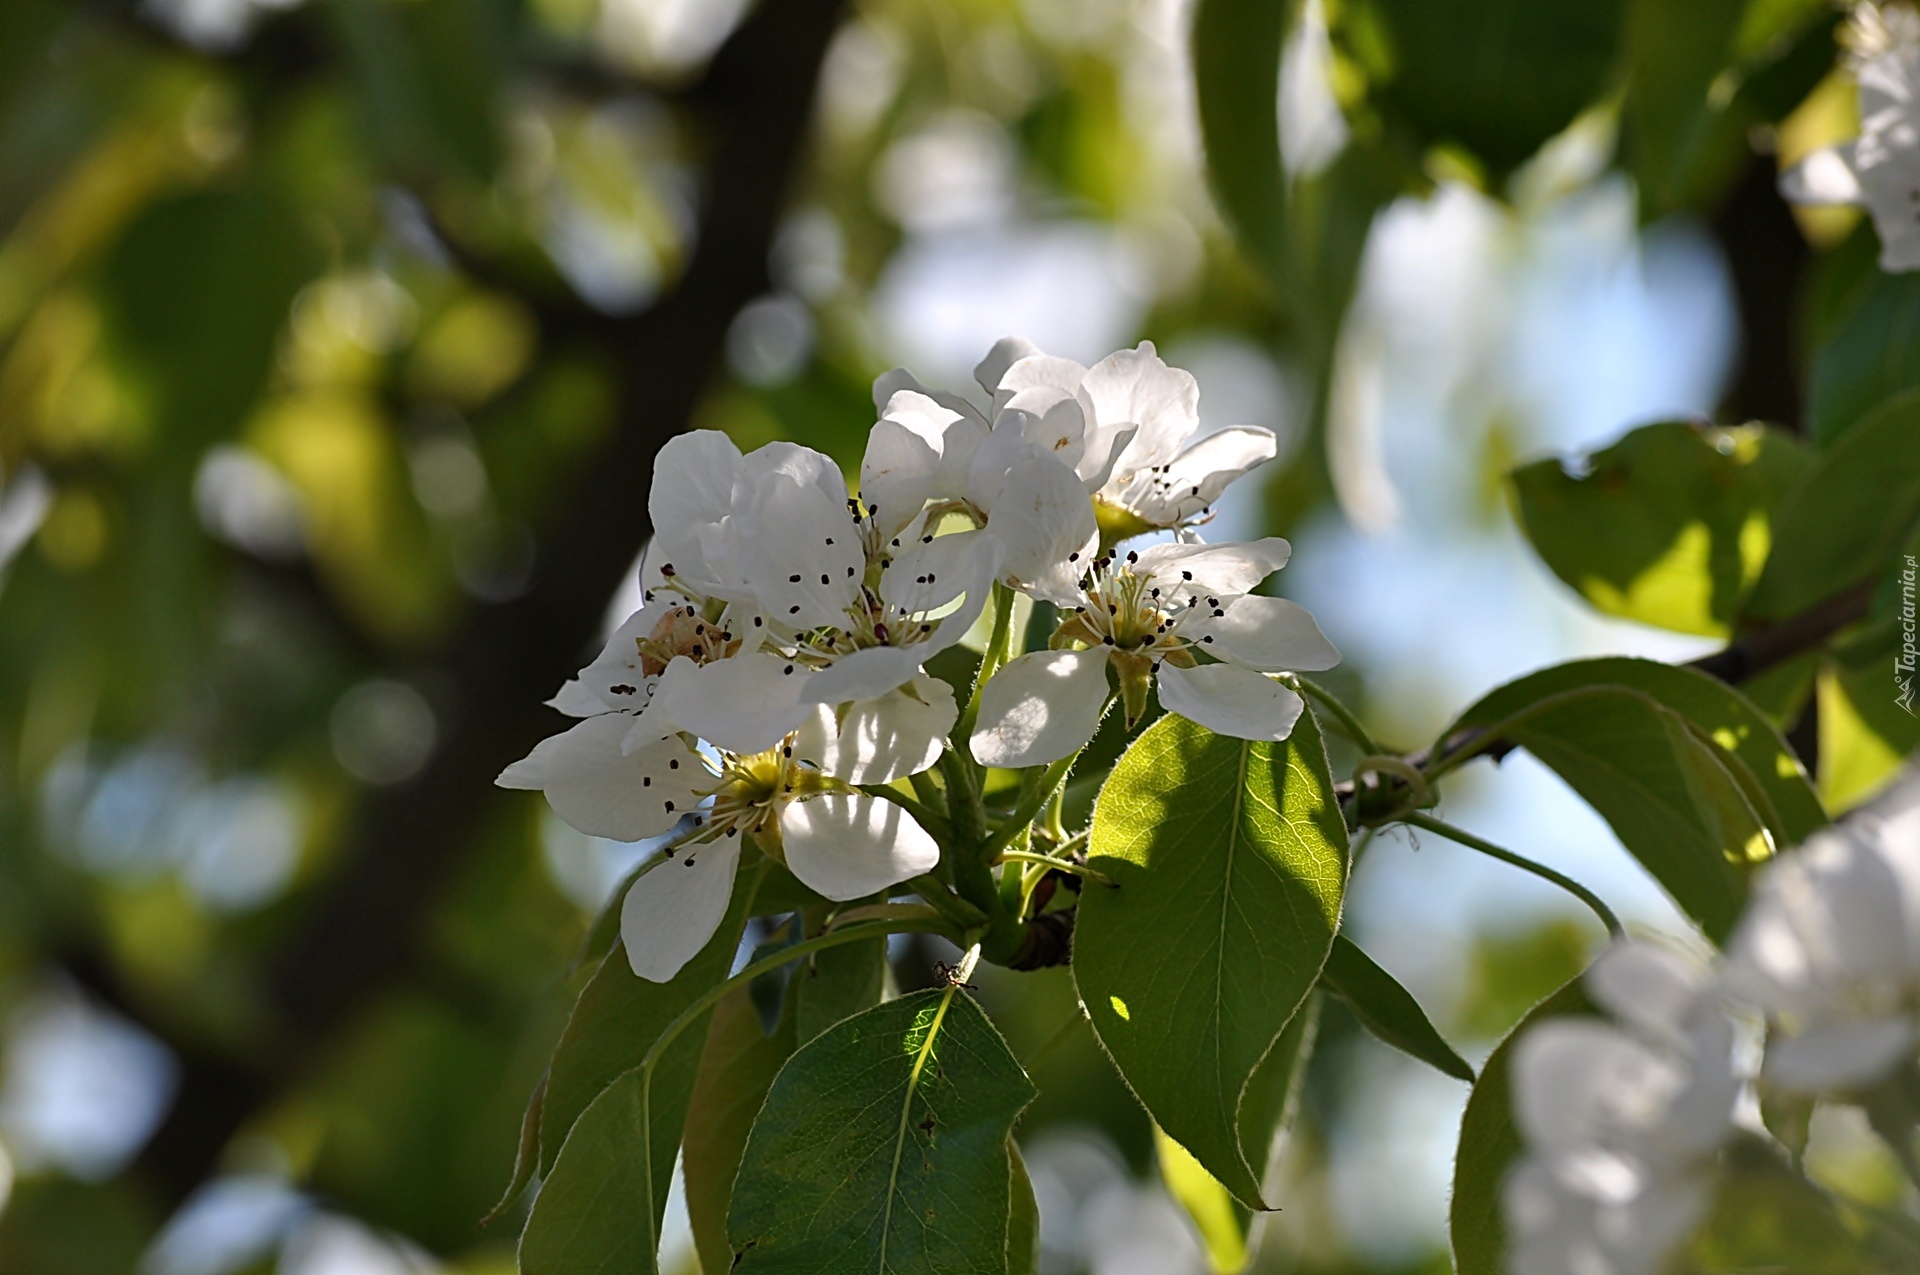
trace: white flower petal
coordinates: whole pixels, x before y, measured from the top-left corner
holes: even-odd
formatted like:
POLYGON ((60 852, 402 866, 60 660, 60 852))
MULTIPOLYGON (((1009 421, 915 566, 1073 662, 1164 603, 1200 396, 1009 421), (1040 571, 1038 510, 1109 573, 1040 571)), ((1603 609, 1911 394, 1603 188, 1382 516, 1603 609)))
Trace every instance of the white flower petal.
MULTIPOLYGON (((861 469, 861 499, 876 512, 876 523, 889 535, 916 516, 934 494, 940 471, 939 435, 937 430, 930 441, 917 427, 914 415, 903 419, 890 416, 879 421, 871 430, 861 469)), ((918 395, 900 394, 895 400, 914 398, 951 421, 959 418, 918 395)))
POLYGON ((1044 353, 1026 338, 1010 336, 998 340, 987 355, 974 369, 975 381, 991 396, 997 391, 1009 368, 1023 359, 1044 353))
POLYGON ((1310 612, 1291 600, 1248 594, 1226 602, 1223 615, 1217 617, 1203 609, 1194 620, 1180 624, 1180 635, 1213 639, 1205 644, 1208 652, 1226 661, 1265 672, 1296 671, 1319 671, 1335 667, 1340 661, 1340 653, 1324 636, 1310 612))
POLYGON ((908 391, 927 397, 940 406, 967 418, 980 432, 984 432, 987 424, 985 417, 976 406, 960 395, 927 387, 903 368, 894 368, 876 378, 873 384, 873 401, 876 412, 885 414, 889 403, 899 392, 908 391))
POLYGON ((941 610, 970 590, 990 588, 1002 546, 983 530, 968 530, 916 541, 899 550, 881 577, 880 590, 882 598, 895 613, 921 615, 941 610))
POLYGON ((1070 467, 1077 467, 1085 451, 1087 424, 1080 400, 1072 394, 1053 386, 1034 386, 1013 395, 995 418, 995 431, 1017 429, 1023 441, 1041 452, 1052 455, 1070 467))
POLYGON ((1622 1133, 1652 1131, 1664 1117, 1671 1097, 1686 1083, 1684 1068, 1610 1024, 1593 1018, 1569 1017, 1542 1022, 1521 1037, 1514 1051, 1511 1076, 1514 1118, 1530 1147, 1551 1151, 1566 1151, 1593 1144, 1605 1145, 1622 1133))
POLYGON ((819 705, 800 728, 793 743, 795 758, 815 765, 824 773, 852 784, 887 783, 928 769, 938 762, 947 736, 958 716, 952 689, 937 679, 921 674, 908 685, 839 710, 828 704, 819 705))
POLYGON ((1814 151, 1799 163, 1782 174, 1779 183, 1780 193, 1789 203, 1823 205, 1849 205, 1863 202, 1864 194, 1852 164, 1853 146, 1844 146, 1814 151))
POLYGON ((1239 427, 1217 431, 1193 442, 1163 468, 1123 472, 1106 495, 1154 526, 1172 526, 1198 515, 1213 504, 1233 481, 1275 457, 1277 446, 1273 432, 1255 427, 1239 427))
POLYGON ((1250 740, 1280 741, 1289 736, 1304 707, 1301 697, 1272 679, 1254 671, 1229 664, 1214 664, 1185 670, 1163 662, 1158 673, 1159 698, 1163 707, 1219 734, 1250 740))
POLYGON ((681 851, 641 875, 630 888, 621 906, 621 938, 634 974, 659 984, 669 981, 711 941, 726 913, 741 853, 739 839, 731 838, 681 851))
POLYGON ((1000 409, 1017 394, 1024 390, 1037 387, 1053 387, 1071 395, 1077 394, 1087 375, 1087 368, 1074 361, 1036 351, 1010 364, 994 388, 994 404, 996 423, 1000 409))
POLYGON ((1101 427, 1110 428, 1129 422, 1139 427, 1121 462, 1122 471, 1143 470, 1170 462, 1198 428, 1198 384, 1189 372, 1169 366, 1158 357, 1152 342, 1142 342, 1137 348, 1112 353, 1088 370, 1081 387, 1095 409, 1095 418, 1101 427))
POLYGON ((717 430, 691 430, 668 439, 653 462, 653 487, 647 496, 647 513, 653 522, 653 542, 646 554, 651 566, 669 565, 689 578, 702 578, 707 574, 698 534, 702 529, 727 517, 733 506, 733 487, 741 475, 741 456, 730 438, 717 430))
POLYGON ((808 672, 776 654, 762 652, 731 657, 702 666, 676 661, 662 678, 655 696, 657 708, 673 723, 729 753, 752 754, 774 747, 786 734, 797 728, 809 713, 801 699, 808 672))
POLYGON ((832 705, 875 699, 910 681, 918 671, 926 651, 917 647, 873 647, 844 655, 832 665, 811 675, 801 690, 803 702, 816 705, 832 705))
POLYGON ((997 671, 982 690, 979 716, 969 744, 976 761, 988 766, 1019 767, 1049 763, 1074 753, 1093 737, 1108 698, 1107 653, 1103 647, 1080 651, 1039 651, 1017 657, 997 671))
POLYGON ((1008 473, 989 520, 989 529, 1003 547, 1002 578, 1037 597, 1063 605, 1072 605, 1078 594, 1077 583, 1098 544, 1098 526, 1088 493, 1074 472, 1052 456, 1032 452, 1008 473))
POLYGON ((1139 551, 1135 570, 1176 593, 1210 594, 1225 598, 1247 594, 1265 578, 1285 566, 1290 557, 1290 543, 1283 538, 1271 537, 1251 542, 1218 544, 1170 543, 1153 545, 1139 551))
POLYGON ((636 642, 649 636, 674 607, 675 603, 660 601, 646 604, 626 619, 612 634, 596 659, 561 688, 549 705, 571 716, 584 717, 611 711, 631 711, 645 706, 649 680, 636 642))
POLYGON ((1618 1018, 1662 1040, 1677 1040, 1683 1035, 1687 1021, 1711 989, 1709 974, 1699 962, 1661 943, 1635 939, 1617 941, 1597 959, 1583 979, 1583 985, 1594 1001, 1618 1018))
POLYGON ((1869 1085, 1885 1077, 1899 1061, 1913 1054, 1917 1040, 1915 1026, 1907 1016, 1901 1015, 1816 1025, 1796 1035, 1770 1039, 1763 1067, 1767 1082, 1796 1093, 1833 1095, 1855 1087, 1869 1085))
POLYGON ((740 514, 741 556, 747 579, 767 614, 775 621, 799 629, 838 624, 858 596, 865 567, 864 550, 843 496, 783 472, 758 485, 751 496, 752 512, 740 514))
POLYGON ((939 845, 899 806, 864 795, 835 793, 789 804, 781 813, 780 826, 786 864, 803 883, 829 899, 841 902, 861 898, 932 870, 939 860, 939 845))
POLYGON ((619 713, 585 719, 567 731, 542 741, 527 758, 508 768, 496 782, 505 787, 542 789, 555 812, 567 823, 586 834, 631 842, 665 833, 700 802, 699 790, 711 778, 697 756, 675 737, 656 741, 627 754, 621 748, 632 719, 619 713))

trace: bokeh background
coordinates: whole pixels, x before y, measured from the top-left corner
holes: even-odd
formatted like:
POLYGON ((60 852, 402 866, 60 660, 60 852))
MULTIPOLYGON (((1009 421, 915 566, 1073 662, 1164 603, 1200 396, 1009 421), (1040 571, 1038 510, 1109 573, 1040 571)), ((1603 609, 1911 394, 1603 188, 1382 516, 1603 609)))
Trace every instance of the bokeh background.
MULTIPOLYGON (((1598 651, 1687 659, 1717 644, 1599 618, 1532 558, 1514 525, 1502 476, 1518 460, 1592 448, 1654 418, 1798 419, 1793 301, 1819 246, 1872 255, 1846 214, 1795 221, 1773 192, 1781 160, 1850 130, 1825 9, 1782 3, 1773 95, 1714 143, 1695 189, 1652 196, 1647 168, 1623 160, 1618 102, 1608 92, 1494 173, 1440 147, 1368 176, 1395 138, 1367 109, 1351 1, 1297 4, 1275 114, 1291 181, 1328 191, 1309 253, 1353 272, 1323 305, 1280 296, 1215 207, 1199 119, 1187 0, 8 0, 0 6, 0 1270, 10 1275, 511 1272, 516 1216, 481 1225, 509 1175, 519 1120, 576 985, 569 966, 589 920, 644 849, 588 839, 490 778, 560 719, 538 705, 630 607, 653 451, 676 429, 723 428, 743 447, 794 438, 858 465, 875 374, 897 364, 957 390, 993 339, 1015 333, 1084 362, 1145 337, 1200 380, 1202 423, 1275 428, 1282 458, 1233 494, 1209 535, 1288 534, 1297 545, 1282 590, 1312 608, 1349 659, 1332 680, 1383 737, 1414 746, 1483 690, 1535 666, 1598 651)), ((1448 1161, 1466 1088, 1386 1049, 1330 1004, 1259 1270, 1443 1272, 1448 1161)), ((1202 1251, 1155 1178, 1150 1125, 1076 1022, 1070 977, 1059 970, 991 978, 982 992, 1044 1091, 1020 1130, 1040 1199, 1048 1275, 1202 1272, 1202 1251)), ((1548 889, 1451 844, 1376 840, 1357 869, 1349 926, 1474 1058, 1584 960, 1601 935, 1548 889)), ((1558 780, 1520 756, 1455 780, 1447 817, 1586 879, 1639 925, 1687 933, 1663 897, 1558 780)), ((899 981, 923 982, 933 952, 901 947, 899 981)))

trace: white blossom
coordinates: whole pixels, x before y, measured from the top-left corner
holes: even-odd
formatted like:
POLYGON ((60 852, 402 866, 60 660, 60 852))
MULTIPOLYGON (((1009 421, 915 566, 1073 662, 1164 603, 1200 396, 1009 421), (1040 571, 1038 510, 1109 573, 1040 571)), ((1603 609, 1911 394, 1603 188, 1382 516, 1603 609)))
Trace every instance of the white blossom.
POLYGON ((1036 351, 1011 363, 995 388, 996 435, 1008 416, 1021 421, 1028 432, 1044 432, 1093 493, 1097 513, 1109 543, 1156 529, 1182 528, 1203 519, 1230 483, 1277 454, 1272 431, 1247 425, 1199 437, 1198 386, 1191 374, 1165 364, 1149 341, 1133 349, 1114 352, 1090 368, 1036 351))
POLYGON ((1851 32, 1859 103, 1860 135, 1852 142, 1814 152, 1782 176, 1781 193, 1793 203, 1863 205, 1872 217, 1881 241, 1880 267, 1888 271, 1920 270, 1920 91, 1920 18, 1908 8, 1862 4, 1854 10, 1851 32))
POLYGON ((831 900, 863 898, 933 869, 940 847, 902 808, 855 789, 857 783, 883 784, 930 765, 940 737, 955 717, 951 690, 927 677, 840 720, 827 706, 810 709, 803 725, 774 748, 750 756, 721 751, 713 759, 675 735, 623 752, 624 724, 614 714, 595 717, 545 742, 501 779, 506 786, 541 787, 558 815, 581 830, 626 841, 662 835, 686 822, 688 829, 659 863, 635 880, 622 904, 620 930, 634 973, 653 981, 668 981, 712 939, 731 897, 745 835, 783 861, 801 882, 831 900))
POLYGON ((1920 770, 1910 769, 1884 796, 1761 869, 1749 906, 1730 943, 1725 980, 1727 991, 1764 1012, 1772 1029, 1763 1071, 1765 1082, 1791 1092, 1839 1096, 1875 1084, 1912 1056, 1920 1039, 1920 770))
POLYGON ((1300 697, 1267 674, 1283 671, 1327 669, 1338 663, 1339 654, 1305 609, 1287 600, 1254 595, 1251 590, 1287 562, 1291 549, 1284 539, 1271 538, 1245 544, 1163 544, 1088 564, 1052 650, 1017 656, 985 684, 971 747, 976 760, 988 765, 1015 767, 1042 764, 1066 757, 1089 741, 1109 700, 1108 669, 1114 669, 1130 724, 1143 710, 1148 682, 1157 676, 1162 706, 1216 732, 1246 739, 1285 740, 1303 708, 1300 697), (1213 656, 1217 662, 1200 663, 1199 653, 1213 656))
POLYGON ((1711 1196, 1713 1156, 1730 1135, 1739 1082, 1733 1068, 1733 1028, 1716 1003, 1709 971, 1686 957, 1652 943, 1624 939, 1603 955, 1585 979, 1586 990, 1616 1021, 1579 1016, 1548 1019, 1530 1029, 1515 1045, 1511 1075, 1515 1119, 1526 1153, 1504 1183, 1503 1202, 1509 1237, 1507 1268, 1514 1275, 1653 1275, 1702 1220, 1711 1196))

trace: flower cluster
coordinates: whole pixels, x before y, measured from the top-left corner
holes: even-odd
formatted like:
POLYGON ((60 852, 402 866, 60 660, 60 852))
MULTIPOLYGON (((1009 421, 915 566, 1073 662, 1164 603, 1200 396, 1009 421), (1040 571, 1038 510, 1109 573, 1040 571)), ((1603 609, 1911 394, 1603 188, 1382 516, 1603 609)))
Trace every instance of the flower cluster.
POLYGON ((1905 6, 1864 3, 1854 9, 1849 34, 1859 99, 1860 133, 1856 141, 1814 152, 1782 177, 1781 194, 1795 203, 1864 206, 1873 219, 1882 244, 1880 264, 1887 271, 1920 270, 1920 16, 1905 6))
POLYGON ((1584 980, 1588 995, 1620 1022, 1574 1017, 1547 1019, 1517 1041, 1513 1066, 1514 1113, 1529 1152, 1506 1183, 1506 1212, 1512 1237, 1508 1267, 1518 1275, 1583 1272, 1599 1275, 1651 1275, 1703 1219, 1713 1183, 1713 1155, 1734 1132, 1733 1103, 1743 1083, 1794 1098, 1856 1103, 1871 1110, 1904 1092, 1920 1049, 1920 769, 1911 769, 1882 797, 1763 869, 1718 971, 1647 942, 1623 941, 1601 958, 1584 980), (1765 1020, 1767 1038, 1756 1078, 1734 1070, 1730 1013, 1765 1020))
POLYGON ((622 905, 622 934, 633 969, 646 979, 669 979, 710 939, 725 912, 746 838, 822 896, 840 902, 870 897, 935 869, 943 847, 890 784, 928 771, 957 749, 973 764, 1024 768, 1075 756, 1117 698, 1135 723, 1157 675, 1163 706, 1224 734, 1283 740, 1303 706, 1270 672, 1329 668, 1339 657, 1302 607, 1252 591, 1289 558, 1285 540, 1205 545, 1197 530, 1229 483, 1276 454, 1270 431, 1241 427, 1199 436, 1197 384, 1144 343, 1086 367, 1008 338, 975 369, 983 401, 929 389, 899 369, 876 381, 873 425, 854 494, 831 459, 805 446, 775 442, 744 455, 722 434, 702 430, 673 439, 659 454, 648 503, 655 534, 641 567, 644 604, 551 704, 579 721, 500 775, 502 786, 541 790, 560 817, 587 833, 630 841, 678 832, 668 856, 637 879, 622 905), (949 684, 928 674, 927 662, 961 641, 991 605, 1004 610, 1016 591, 1057 608, 1062 620, 1047 650, 1017 656, 984 682, 964 719, 949 684), (1122 553, 1117 545, 1154 532, 1171 539, 1122 553))

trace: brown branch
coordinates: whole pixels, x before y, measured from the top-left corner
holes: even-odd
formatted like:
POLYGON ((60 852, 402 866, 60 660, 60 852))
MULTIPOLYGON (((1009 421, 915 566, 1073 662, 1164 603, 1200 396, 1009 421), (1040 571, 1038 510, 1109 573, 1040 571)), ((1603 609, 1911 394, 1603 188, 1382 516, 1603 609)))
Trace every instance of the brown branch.
MULTIPOLYGON (((1867 616, 1875 586, 1869 581, 1836 594, 1782 622, 1746 631, 1719 651, 1683 665, 1735 686, 1819 647, 1836 634, 1867 616)), ((1398 809, 1408 793, 1407 784, 1391 775, 1375 774, 1366 794, 1367 809, 1398 809)), ((1463 730, 1443 741, 1438 751, 1448 755, 1479 744, 1486 732, 1477 728, 1463 730)), ((1477 747, 1477 756, 1497 762, 1519 747, 1506 739, 1477 747)), ((1336 793, 1343 806, 1351 809, 1358 790, 1352 780, 1336 783, 1336 793)), ((1432 760, 1435 750, 1419 750, 1405 759, 1418 768, 1432 760)))
POLYGON ((496 774, 559 724, 539 703, 574 669, 598 630, 602 609, 647 536, 646 491, 653 457, 668 438, 686 427, 717 366, 727 328, 742 305, 767 289, 767 252, 804 144, 819 66, 845 0, 783 0, 761 5, 715 58, 695 98, 711 153, 696 246, 682 279, 653 309, 628 319, 604 320, 595 332, 621 370, 617 430, 580 468, 577 481, 538 541, 539 561, 529 592, 512 602, 476 609, 442 655, 454 716, 443 724, 446 743, 419 778, 406 786, 368 795, 360 807, 338 872, 323 886, 266 976, 274 1024, 262 1050, 261 1085, 237 1084, 227 1068, 184 1068, 179 1099, 135 1166, 160 1203, 176 1206, 214 1169, 225 1146, 248 1119, 301 1080, 365 1008, 409 974, 418 960, 425 922, 487 820, 501 808, 491 784, 496 774))

